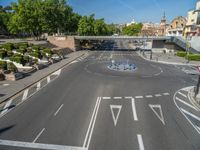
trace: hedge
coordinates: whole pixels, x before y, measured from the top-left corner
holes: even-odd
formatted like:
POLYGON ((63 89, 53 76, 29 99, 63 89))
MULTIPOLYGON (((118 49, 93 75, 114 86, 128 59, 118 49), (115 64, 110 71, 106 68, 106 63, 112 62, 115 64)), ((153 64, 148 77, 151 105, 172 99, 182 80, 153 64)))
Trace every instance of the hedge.
POLYGON ((7 70, 9 70, 13 72, 18 72, 18 70, 16 66, 12 63, 8 63, 7 66, 7 70))
POLYGON ((2 60, 5 56, 6 58, 6 51, 4 50, 0 50, 0 57, 2 60))
POLYGON ((7 68, 7 62, 5 61, 0 61, 0 69, 6 70, 7 68))
POLYGON ((190 55, 186 56, 187 59, 191 61, 200 61, 200 54, 188 54, 190 55))
POLYGON ((2 47, 7 50, 10 51, 14 49, 15 48, 13 43, 7 43, 2 46, 2 47))
POLYGON ((179 51, 181 52, 177 52, 176 55, 180 57, 185 57, 187 54, 187 52, 183 51, 179 51))

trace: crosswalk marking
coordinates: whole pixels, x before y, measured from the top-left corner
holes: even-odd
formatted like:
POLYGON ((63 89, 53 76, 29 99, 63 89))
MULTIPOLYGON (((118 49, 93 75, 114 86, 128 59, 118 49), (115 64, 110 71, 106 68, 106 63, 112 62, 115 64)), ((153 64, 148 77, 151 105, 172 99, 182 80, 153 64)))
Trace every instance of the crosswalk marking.
POLYGON ((8 108, 12 103, 13 99, 10 99, 6 104, 4 107, 2 112, 0 113, 3 114, 8 110, 8 108))

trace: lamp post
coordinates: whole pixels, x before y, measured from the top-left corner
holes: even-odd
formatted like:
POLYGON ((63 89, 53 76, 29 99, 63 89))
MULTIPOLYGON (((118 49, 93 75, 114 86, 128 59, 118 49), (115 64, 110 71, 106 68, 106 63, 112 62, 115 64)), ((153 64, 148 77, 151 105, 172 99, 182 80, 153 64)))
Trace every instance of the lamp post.
POLYGON ((186 39, 186 44, 187 58, 187 63, 189 63, 189 51, 191 46, 190 43, 188 36, 186 39))

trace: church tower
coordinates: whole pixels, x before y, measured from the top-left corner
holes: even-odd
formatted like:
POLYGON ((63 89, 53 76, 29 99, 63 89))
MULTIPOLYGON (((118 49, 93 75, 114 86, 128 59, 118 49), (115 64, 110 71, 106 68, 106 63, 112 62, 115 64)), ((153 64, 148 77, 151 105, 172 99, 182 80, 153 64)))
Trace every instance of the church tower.
POLYGON ((165 36, 166 32, 166 28, 167 22, 165 12, 164 13, 164 14, 160 22, 160 31, 159 35, 161 36, 165 36))

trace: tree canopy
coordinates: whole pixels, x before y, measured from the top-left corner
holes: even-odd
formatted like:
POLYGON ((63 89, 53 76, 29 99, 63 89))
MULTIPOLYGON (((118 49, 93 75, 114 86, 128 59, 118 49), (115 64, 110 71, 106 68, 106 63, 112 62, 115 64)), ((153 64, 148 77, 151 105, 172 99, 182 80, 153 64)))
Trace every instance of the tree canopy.
POLYGON ((128 26, 123 27, 122 32, 124 35, 133 36, 137 36, 140 32, 141 34, 142 26, 144 26, 140 23, 134 23, 136 24, 132 24, 128 26))

